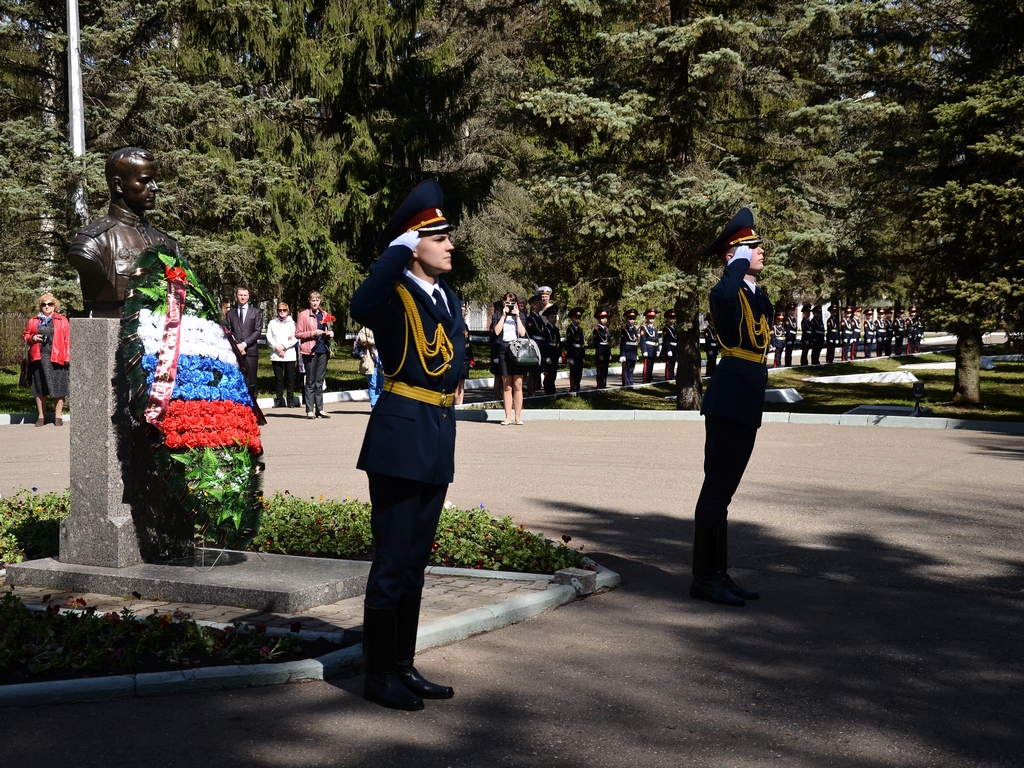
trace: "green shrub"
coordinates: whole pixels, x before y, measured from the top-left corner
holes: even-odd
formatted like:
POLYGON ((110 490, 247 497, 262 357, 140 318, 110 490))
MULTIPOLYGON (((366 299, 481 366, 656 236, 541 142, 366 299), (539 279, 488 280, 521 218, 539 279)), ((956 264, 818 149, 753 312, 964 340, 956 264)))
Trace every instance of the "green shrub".
POLYGON ((38 495, 36 488, 28 489, 20 488, 14 495, 0 499, 0 565, 54 556, 58 555, 60 521, 70 512, 70 491, 38 495))
MULTIPOLYGON (((553 544, 541 534, 532 533, 509 518, 493 519, 485 509, 461 510, 447 502, 441 516, 430 561, 433 565, 549 574, 566 567, 585 567, 582 553, 566 545, 571 538, 563 535, 563 541, 553 544)), ((266 500, 261 528, 250 547, 258 551, 293 555, 350 559, 369 559, 373 556, 369 504, 353 500, 300 499, 287 493, 278 492, 266 500)), ((0 500, 0 564, 58 555, 60 521, 69 513, 70 492, 40 494, 20 488, 16 495, 0 500)))

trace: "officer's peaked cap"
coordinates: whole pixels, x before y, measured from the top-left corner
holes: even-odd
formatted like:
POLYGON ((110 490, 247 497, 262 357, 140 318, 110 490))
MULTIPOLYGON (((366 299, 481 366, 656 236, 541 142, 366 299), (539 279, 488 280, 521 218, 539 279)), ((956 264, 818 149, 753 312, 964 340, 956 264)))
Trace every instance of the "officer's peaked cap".
POLYGON ((746 245, 752 247, 759 245, 763 240, 754 232, 754 217, 752 211, 745 207, 740 210, 725 227, 712 244, 704 251, 703 256, 708 257, 714 255, 720 255, 733 246, 746 245))
POLYGON ((377 241, 378 250, 383 251, 396 238, 405 232, 417 231, 423 236, 442 234, 452 231, 453 227, 446 219, 442 211, 444 197, 442 189, 436 181, 428 179, 417 185, 405 199, 395 212, 377 241))

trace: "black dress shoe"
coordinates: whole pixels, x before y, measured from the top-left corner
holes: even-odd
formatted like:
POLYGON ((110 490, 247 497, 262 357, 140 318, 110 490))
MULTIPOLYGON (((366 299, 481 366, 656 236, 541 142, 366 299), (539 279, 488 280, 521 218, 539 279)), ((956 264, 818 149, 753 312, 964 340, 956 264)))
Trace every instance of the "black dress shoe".
POLYGON ((397 674, 403 685, 410 691, 422 699, 450 699, 455 695, 452 687, 433 683, 422 677, 412 665, 404 669, 400 664, 397 674))
POLYGON ((323 412, 316 412, 316 418, 328 419, 331 417, 330 416, 323 412))
POLYGON ((736 607, 746 606, 745 600, 730 591, 718 577, 704 577, 694 576, 689 593, 692 598, 704 600, 718 604, 736 607))
POLYGON ((746 600, 754 600, 759 599, 759 593, 739 586, 728 574, 722 574, 720 578, 725 587, 736 596, 746 600))
POLYGON ((365 674, 363 698, 387 708, 409 711, 418 711, 424 709, 424 702, 401 681, 395 672, 379 674, 365 674))

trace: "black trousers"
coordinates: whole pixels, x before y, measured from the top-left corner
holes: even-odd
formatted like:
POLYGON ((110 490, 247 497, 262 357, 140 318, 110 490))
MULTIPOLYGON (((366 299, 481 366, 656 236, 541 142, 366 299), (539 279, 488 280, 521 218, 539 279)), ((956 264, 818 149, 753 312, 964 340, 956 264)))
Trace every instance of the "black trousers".
POLYGON ((606 357, 597 357, 596 362, 596 389, 603 389, 607 387, 607 380, 610 363, 610 359, 606 357))
POLYGON ((738 487, 752 452, 757 434, 757 429, 726 418, 710 415, 705 417, 705 440, 704 481, 695 507, 695 526, 718 526, 726 521, 730 502, 738 487))
POLYGON ((296 361, 272 361, 276 382, 276 398, 279 400, 283 399, 285 391, 291 397, 295 391, 295 375, 296 361))
POLYGON ((251 354, 246 353, 243 357, 244 369, 244 377, 251 397, 256 401, 257 385, 258 355, 258 350, 251 354))
POLYGON ((423 590, 424 572, 432 550, 440 515, 449 484, 436 485, 368 472, 369 491, 371 504, 371 528, 374 544, 374 555, 367 582, 365 604, 371 608, 387 608, 396 607, 402 594, 423 590))

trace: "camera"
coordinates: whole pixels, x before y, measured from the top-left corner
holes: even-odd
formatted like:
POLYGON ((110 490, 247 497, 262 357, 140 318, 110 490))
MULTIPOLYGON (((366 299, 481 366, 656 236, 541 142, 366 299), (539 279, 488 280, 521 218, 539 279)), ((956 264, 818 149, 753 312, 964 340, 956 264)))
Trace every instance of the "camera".
POLYGON ((507 312, 511 312, 515 306, 515 302, 506 302, 506 303, 505 307, 507 312))

